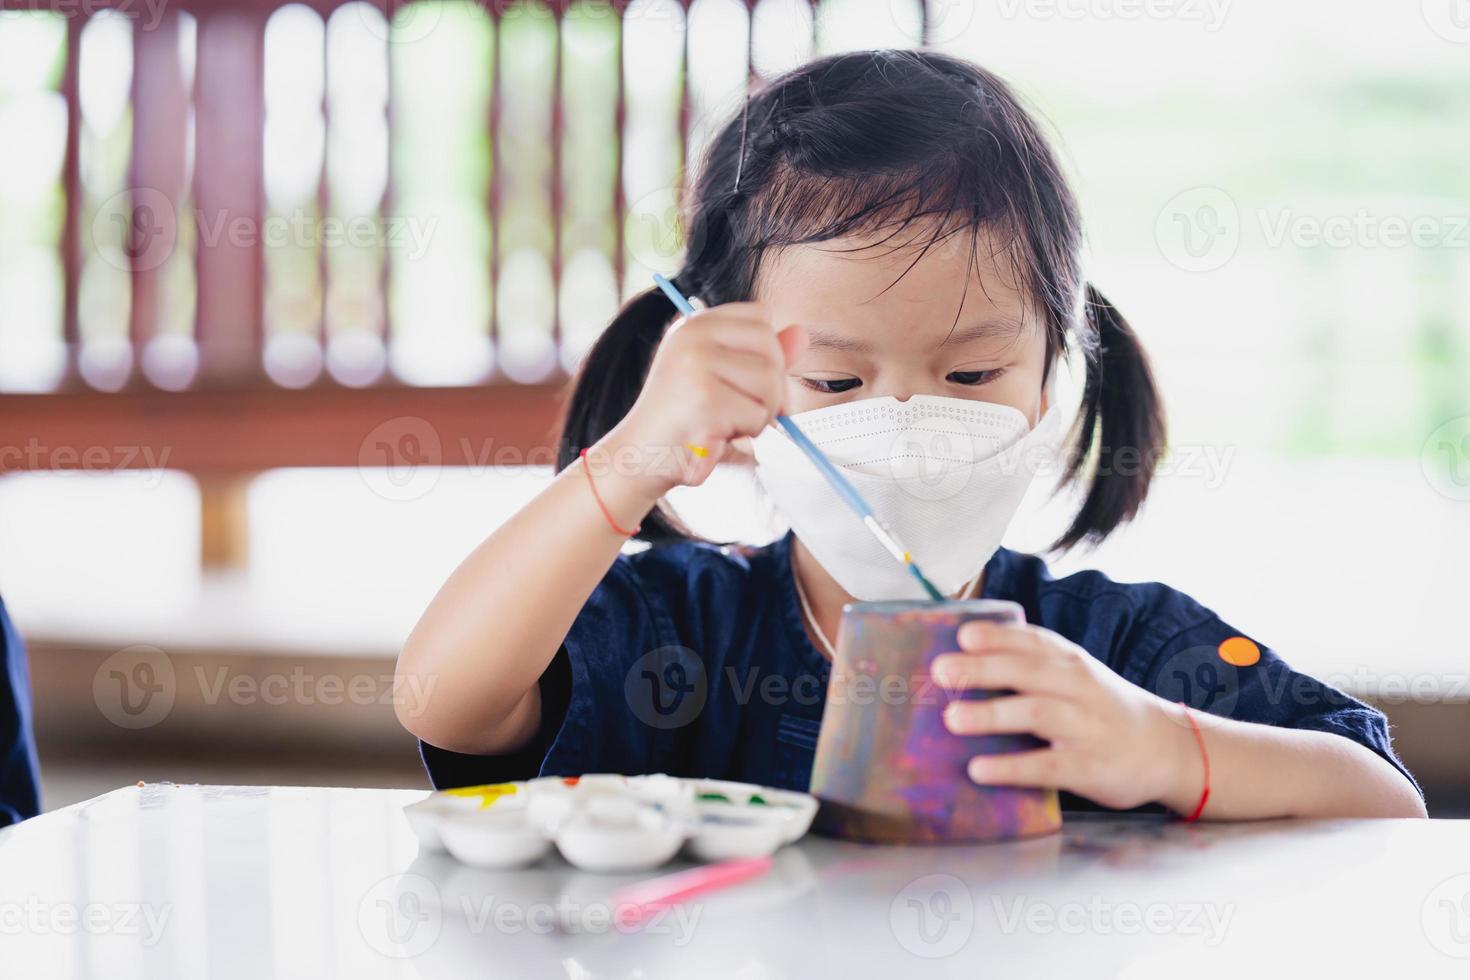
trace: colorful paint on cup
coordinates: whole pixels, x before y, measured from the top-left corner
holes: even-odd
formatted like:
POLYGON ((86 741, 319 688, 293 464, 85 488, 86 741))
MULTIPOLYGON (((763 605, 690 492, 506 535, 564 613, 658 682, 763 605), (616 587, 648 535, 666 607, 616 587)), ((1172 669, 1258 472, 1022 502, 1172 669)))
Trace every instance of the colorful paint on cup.
POLYGON ((854 603, 844 608, 810 788, 822 803, 814 826, 819 832, 856 839, 889 842, 973 842, 1021 838, 1054 832, 1062 825, 1057 791, 977 785, 968 778, 965 767, 972 756, 1025 750, 1045 744, 1030 735, 955 736, 944 727, 943 710, 951 700, 990 698, 1009 691, 949 691, 930 680, 930 664, 937 655, 959 651, 957 632, 962 623, 974 620, 1025 622, 1024 613, 1019 604, 992 600, 854 603))

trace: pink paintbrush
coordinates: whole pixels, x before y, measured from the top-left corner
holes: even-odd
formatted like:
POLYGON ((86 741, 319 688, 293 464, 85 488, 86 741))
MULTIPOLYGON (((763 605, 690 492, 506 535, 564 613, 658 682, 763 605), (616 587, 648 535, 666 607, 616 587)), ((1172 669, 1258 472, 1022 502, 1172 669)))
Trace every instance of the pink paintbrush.
POLYGON ((744 882, 765 873, 772 866, 773 858, 769 856, 735 859, 692 868, 629 885, 614 892, 611 899, 615 924, 626 927, 635 926, 657 912, 705 893, 744 882))

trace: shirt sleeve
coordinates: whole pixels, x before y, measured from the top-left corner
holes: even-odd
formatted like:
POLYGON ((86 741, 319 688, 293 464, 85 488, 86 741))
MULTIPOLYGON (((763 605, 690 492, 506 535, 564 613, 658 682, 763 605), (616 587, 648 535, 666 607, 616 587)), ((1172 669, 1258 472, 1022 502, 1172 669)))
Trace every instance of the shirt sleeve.
POLYGON ((0 663, 3 667, 3 679, 0 683, 0 826, 6 826, 35 815, 39 812, 38 763, 32 731, 29 674, 26 654, 19 635, 0 601, 0 663))
POLYGON ((1228 625, 1205 609, 1196 621, 1178 630, 1160 645, 1149 663, 1132 679, 1161 697, 1219 716, 1280 727, 1325 732, 1342 736, 1369 748, 1400 771, 1422 797, 1423 791, 1393 750, 1388 722, 1383 713, 1333 686, 1292 668, 1272 649, 1228 625))
POLYGON ((643 722, 649 677, 657 684, 688 669, 673 622, 665 607, 644 586, 632 561, 625 555, 618 558, 584 605, 539 681, 542 701, 540 723, 529 743, 514 752, 491 756, 455 753, 421 742, 420 753, 433 785, 438 789, 533 778, 539 775, 574 775, 599 772, 655 772, 666 747, 661 729, 643 722))

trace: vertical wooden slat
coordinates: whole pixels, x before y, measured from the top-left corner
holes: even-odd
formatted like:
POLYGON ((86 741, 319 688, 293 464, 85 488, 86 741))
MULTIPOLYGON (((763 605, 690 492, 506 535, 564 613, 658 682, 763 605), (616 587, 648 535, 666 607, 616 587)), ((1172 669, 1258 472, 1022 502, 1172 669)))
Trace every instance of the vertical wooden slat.
POLYGON ((70 383, 79 375, 77 369, 80 341, 78 298, 81 268, 80 236, 81 210, 84 202, 80 173, 80 157, 81 115, 79 93, 79 70, 80 40, 83 18, 74 16, 67 20, 65 65, 61 86, 67 113, 67 127, 62 176, 65 208, 59 246, 62 261, 64 290, 63 309, 63 337, 67 352, 65 384, 70 383))
POLYGON ((265 15, 262 11, 225 9, 203 14, 199 20, 195 102, 197 109, 195 202, 199 215, 199 247, 197 252, 199 376, 203 385, 260 374, 263 342, 263 74, 263 40, 265 15))
POLYGON ((625 37, 625 16, 628 0, 615 0, 614 8, 617 24, 616 84, 614 118, 614 148, 613 201, 614 247, 613 265, 617 296, 620 302, 624 292, 626 273, 625 213, 624 167, 626 130, 625 37))
POLYGON ((196 475, 200 496, 200 567, 206 571, 244 571, 249 565, 249 547, 248 492, 252 475, 245 473, 205 473, 196 475))
POLYGON ((678 123, 679 156, 680 160, 678 186, 676 190, 676 205, 682 210, 690 174, 689 157, 689 132, 692 110, 689 76, 690 15, 692 11, 693 0, 681 0, 684 13, 682 36, 680 73, 679 85, 680 89, 678 123))
POLYGON ((130 240, 132 303, 128 335, 138 356, 159 330, 163 308, 163 273, 178 241, 178 209, 183 205, 189 100, 179 60, 181 22, 179 13, 171 9, 152 30, 133 30, 133 130, 128 182, 133 194, 130 240))
MULTIPOLYGON (((330 106, 330 74, 332 69, 328 33, 331 12, 326 10, 323 15, 322 51, 323 85, 320 109, 322 120, 322 153, 316 194, 320 221, 325 222, 328 218, 331 204, 329 167, 330 163, 332 118, 330 106)), ((317 325, 317 335, 320 348, 324 355, 328 346, 327 321, 331 283, 328 250, 324 241, 317 249, 319 304, 319 321, 317 325)))
POLYGON ((563 267, 564 210, 565 206, 563 159, 565 132, 564 82, 565 20, 567 0, 549 0, 555 25, 554 32, 555 37, 551 99, 551 178, 550 197, 552 228, 552 244, 550 257, 553 311, 552 324, 552 341, 558 363, 560 363, 561 329, 561 286, 563 267))
MULTIPOLYGON (((158 66, 149 47, 155 33, 135 29, 132 34, 133 52, 133 67, 130 96, 133 118, 127 180, 130 196, 127 253, 131 261, 129 270, 131 298, 128 328, 128 337, 134 351, 140 356, 147 337, 158 322, 158 299, 157 278, 141 259, 143 245, 138 236, 138 210, 140 193, 149 178, 150 161, 141 158, 151 151, 158 134, 149 131, 157 110, 152 73, 158 66)), ((158 26, 166 30, 164 22, 158 26)))
MULTIPOLYGON (((380 202, 380 209, 385 225, 392 220, 396 206, 395 191, 398 178, 398 162, 395 147, 397 78, 393 58, 393 19, 398 5, 389 1, 385 6, 384 13, 388 40, 384 48, 387 94, 385 113, 387 132, 387 161, 383 195, 380 202)), ((391 272, 390 247, 380 249, 379 287, 382 315, 379 327, 385 355, 393 338, 392 307, 390 300, 391 272)))
POLYGON ((756 6, 760 0, 744 0, 747 14, 746 51, 747 70, 744 99, 750 98, 752 88, 756 80, 756 72, 754 66, 754 25, 756 6))
POLYGON ((490 278, 490 336, 497 361, 499 356, 498 342, 500 326, 498 312, 499 302, 502 222, 501 217, 503 187, 501 149, 503 58, 501 0, 490 0, 489 6, 492 16, 492 42, 493 58, 489 115, 489 130, 491 143, 490 166, 491 170, 488 191, 488 206, 491 230, 490 278))

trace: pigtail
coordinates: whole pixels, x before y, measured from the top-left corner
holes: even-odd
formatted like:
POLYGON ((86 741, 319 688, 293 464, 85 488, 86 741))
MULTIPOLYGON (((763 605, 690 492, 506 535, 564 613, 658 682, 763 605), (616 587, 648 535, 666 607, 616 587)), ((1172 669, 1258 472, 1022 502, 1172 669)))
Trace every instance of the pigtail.
MULTIPOLYGON (((592 446, 622 420, 637 399, 660 341, 677 311, 656 286, 630 298, 588 351, 575 377, 559 435, 557 465, 558 473, 576 461, 583 448, 592 446)), ((696 537, 661 502, 641 523, 639 539, 658 544, 696 537)), ((687 273, 674 279, 682 291, 689 292, 692 284, 687 273)))
POLYGON ((1065 476, 1065 482, 1078 481, 1095 447, 1096 451, 1083 503, 1070 526, 1054 547, 1064 549, 1085 541, 1096 543, 1136 515, 1146 497, 1158 459, 1165 446, 1166 428, 1162 403, 1147 355, 1133 330, 1119 312, 1093 285, 1086 285, 1084 316, 1096 342, 1088 355, 1086 378, 1074 447, 1065 476))

